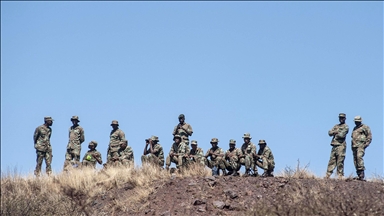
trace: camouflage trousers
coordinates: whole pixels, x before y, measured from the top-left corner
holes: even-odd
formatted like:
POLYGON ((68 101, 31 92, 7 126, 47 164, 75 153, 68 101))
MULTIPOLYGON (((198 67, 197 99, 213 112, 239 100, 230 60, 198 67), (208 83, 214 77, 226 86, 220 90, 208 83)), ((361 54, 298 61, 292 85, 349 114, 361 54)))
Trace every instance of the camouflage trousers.
POLYGON ((216 166, 217 167, 220 169, 225 170, 226 168, 224 159, 222 157, 218 157, 216 158, 214 159, 216 160, 211 160, 207 159, 206 162, 206 166, 207 166, 212 169, 212 168, 216 166))
POLYGON ((98 162, 94 161, 83 160, 82 163, 82 167, 92 168, 96 169, 96 163, 98 162))
POLYGON ((241 164, 240 164, 238 159, 236 158, 230 158, 229 161, 227 160, 224 161, 225 166, 227 167, 225 168, 229 171, 236 171, 240 170, 241 164))
POLYGON ((166 159, 166 167, 168 167, 172 164, 170 163, 175 163, 177 168, 179 168, 186 164, 186 158, 182 156, 172 156, 168 155, 166 159))
POLYGON ((272 161, 265 159, 261 159, 263 160, 256 160, 256 165, 266 171, 269 170, 269 171, 273 171, 275 167, 275 165, 274 161, 272 161))
POLYGON ((147 154, 149 155, 143 155, 141 156, 141 160, 143 164, 146 163, 151 163, 155 165, 157 165, 161 167, 165 166, 164 165, 164 160, 161 160, 156 156, 152 154, 147 154))
POLYGON ((365 148, 363 147, 352 147, 353 155, 354 165, 357 171, 360 171, 365 170, 364 162, 363 157, 365 154, 365 148))
POLYGON ((205 166, 206 164, 205 160, 207 159, 204 157, 198 157, 196 158, 187 159, 186 162, 187 165, 192 164, 196 164, 194 163, 199 164, 201 164, 199 165, 205 166))
POLYGON ((329 161, 327 169, 327 176, 330 176, 333 172, 333 171, 337 166, 337 172, 338 176, 344 176, 344 163, 346 151, 346 145, 336 145, 338 146, 333 146, 331 152, 329 161))
POLYGON ((37 163, 36 166, 34 173, 37 176, 39 176, 41 172, 41 168, 43 160, 45 160, 46 166, 46 172, 49 176, 52 172, 51 163, 52 162, 52 158, 53 156, 51 151, 44 152, 36 150, 37 159, 36 160, 37 163))
POLYGON ((246 156, 240 159, 240 164, 245 166, 245 169, 248 170, 252 169, 256 174, 257 172, 257 168, 256 170, 254 159, 253 157, 249 155, 244 155, 246 156))
POLYGON ((67 151, 65 155, 64 167, 62 168, 65 170, 67 170, 69 166, 79 166, 81 165, 80 160, 80 153, 81 149, 79 148, 75 148, 77 149, 67 149, 67 151))

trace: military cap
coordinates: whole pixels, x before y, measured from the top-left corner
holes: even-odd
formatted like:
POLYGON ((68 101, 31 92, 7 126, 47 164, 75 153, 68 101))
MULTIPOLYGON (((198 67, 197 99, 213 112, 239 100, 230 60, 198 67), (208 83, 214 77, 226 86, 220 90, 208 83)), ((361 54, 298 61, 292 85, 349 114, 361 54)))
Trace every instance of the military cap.
POLYGON ((111 124, 111 126, 114 125, 120 126, 119 125, 117 120, 113 120, 111 124))
POLYGON ((80 121, 78 116, 72 116, 71 121, 73 120, 77 120, 79 123, 80 121))
POLYGON ((153 141, 159 141, 158 137, 153 135, 152 135, 150 139, 153 141))
POLYGON ((252 139, 252 136, 251 138, 250 133, 244 133, 244 136, 242 137, 243 139, 246 138, 252 139))
POLYGON ((119 143, 120 145, 123 144, 128 144, 128 140, 121 140, 119 143))
POLYGON ((176 134, 176 136, 175 134, 173 140, 175 140, 177 138, 181 140, 181 136, 176 134))
POLYGON ((50 120, 53 121, 55 120, 51 118, 53 117, 47 116, 45 118, 44 116, 44 121, 50 120))
POLYGON ((266 144, 265 140, 259 140, 258 146, 259 145, 266 144))
POLYGON ((229 144, 232 145, 230 144, 235 145, 236 145, 236 141, 234 139, 230 139, 229 144))
POLYGON ((220 141, 216 138, 212 138, 210 142, 211 143, 218 143, 220 141))
POLYGON ((197 145, 197 141, 196 140, 192 140, 191 143, 191 145, 197 145))
POLYGON ((339 117, 345 118, 346 116, 346 114, 345 113, 341 113, 340 112, 339 117))
POLYGON ((185 118, 185 115, 183 114, 181 114, 177 117, 180 118, 185 118))
POLYGON ((88 144, 91 145, 92 144, 96 147, 98 145, 97 141, 92 141, 88 144))
POLYGON ((354 121, 357 122, 362 122, 362 120, 361 116, 356 116, 355 118, 354 116, 354 121))

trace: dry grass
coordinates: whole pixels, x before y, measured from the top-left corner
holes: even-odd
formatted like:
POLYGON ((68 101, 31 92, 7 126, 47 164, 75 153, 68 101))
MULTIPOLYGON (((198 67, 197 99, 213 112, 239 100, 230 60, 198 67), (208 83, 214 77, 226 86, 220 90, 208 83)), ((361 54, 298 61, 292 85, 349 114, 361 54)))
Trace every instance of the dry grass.
POLYGON ((278 176, 290 179, 312 179, 317 178, 314 173, 309 170, 309 163, 304 166, 305 167, 300 166, 300 162, 298 159, 298 162, 295 168, 292 168, 288 166, 280 173, 277 173, 276 176, 278 176))

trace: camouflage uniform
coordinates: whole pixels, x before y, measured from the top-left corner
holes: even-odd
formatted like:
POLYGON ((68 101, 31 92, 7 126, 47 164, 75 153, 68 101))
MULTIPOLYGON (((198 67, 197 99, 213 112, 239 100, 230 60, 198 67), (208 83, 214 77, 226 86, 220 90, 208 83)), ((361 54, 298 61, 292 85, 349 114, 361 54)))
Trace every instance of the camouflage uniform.
MULTIPOLYGON (((176 164, 176 167, 179 168, 186 164, 186 156, 188 152, 187 149, 187 144, 183 142, 178 143, 180 144, 178 144, 174 142, 168 155, 166 159, 166 168, 170 168, 169 167, 171 164, 171 162, 176 164), (179 155, 177 156, 172 156, 170 155, 174 153, 179 155)), ((177 138, 179 138, 181 142, 181 137, 179 135, 175 135, 174 139, 177 138)))
MULTIPOLYGON (((337 172, 339 177, 345 176, 344 175, 344 162, 346 151, 346 135, 348 134, 349 130, 349 129, 348 125, 344 123, 339 123, 341 124, 336 124, 328 133, 329 136, 333 136, 331 143, 332 148, 328 165, 327 172, 326 176, 327 178, 332 175, 333 170, 337 167, 337 172)), ((347 116, 343 113, 339 113, 339 118, 344 118, 347 116)))
MULTIPOLYGON (((197 163, 203 165, 204 167, 206 163, 203 150, 199 147, 197 147, 196 150, 193 150, 193 147, 189 152, 189 158, 188 163, 197 163), (194 157, 191 157, 192 156, 194 157)), ((191 145, 197 145, 197 141, 196 140, 192 140, 191 143, 191 145)))
MULTIPOLYGON (((46 166, 46 172, 49 176, 52 172, 51 165, 53 155, 52 154, 52 149, 50 141, 50 138, 52 133, 52 129, 48 126, 46 124, 42 124, 44 125, 39 126, 35 129, 34 136, 34 147, 36 150, 37 159, 36 160, 37 164, 34 172, 36 176, 40 176, 41 168, 43 160, 45 160, 46 166)), ((54 120, 50 117, 44 117, 45 122, 50 121, 48 120, 52 121, 54 120)))
MULTIPOLYGON (((67 151, 65 155, 64 169, 65 171, 74 159, 74 165, 80 165, 80 159, 81 145, 84 141, 85 140, 84 133, 84 129, 79 125, 74 125, 76 126, 71 126, 69 129, 69 141, 67 147, 67 151)), ((78 116, 74 116, 71 118, 71 122, 72 120, 76 120, 79 122, 78 116)))
MULTIPOLYGON (((187 148, 187 152, 191 151, 190 150, 189 141, 189 137, 190 135, 188 133, 192 134, 193 133, 193 129, 192 129, 191 125, 185 122, 182 124, 180 124, 180 123, 174 127, 174 129, 172 135, 180 135, 182 139, 182 142, 186 143, 187 148), (178 129, 179 124, 182 128, 183 129, 178 129)), ((179 120, 181 118, 185 118, 184 114, 180 114, 179 116, 179 120)))
MULTIPOLYGON (((240 168, 241 166, 240 161, 239 161, 242 154, 241 150, 238 148, 233 148, 232 151, 230 147, 225 153, 225 165, 227 170, 231 172, 237 172, 240 168)), ((229 143, 235 145, 236 143, 236 141, 232 139, 231 139, 229 143)))
MULTIPOLYGON (((246 173, 248 173, 251 169, 253 170, 255 175, 258 173, 256 167, 255 168, 254 154, 256 154, 256 146, 250 141, 248 144, 244 143, 243 144, 241 148, 242 154, 242 156, 240 160, 240 164, 245 166, 246 173)), ((243 139, 247 138, 252 139, 252 138, 249 133, 245 133, 243 137, 243 139)))
MULTIPOLYGON (((210 148, 207 152, 205 156, 207 158, 211 158, 206 160, 206 166, 207 166, 212 169, 215 167, 224 171, 222 172, 226 172, 226 168, 224 160, 224 152, 221 147, 216 146, 216 148, 214 147, 210 148), (213 152, 211 153, 222 155, 222 156, 211 155, 210 152, 213 152)), ((212 138, 211 141, 211 143, 217 143, 220 141, 216 138, 212 138)))
MULTIPOLYGON (((162 168, 164 165, 164 154, 162 146, 158 143, 155 143, 153 147, 153 151, 152 153, 150 149, 146 149, 145 152, 145 154, 141 156, 141 159, 142 163, 150 163, 161 166, 162 168)), ((151 139, 153 141, 159 141, 157 136, 152 136, 151 139)))
POLYGON ((271 150, 266 144, 265 140, 259 140, 259 145, 263 145, 265 147, 260 147, 260 148, 257 154, 258 160, 256 160, 256 165, 264 170, 264 172, 263 176, 273 176, 273 174, 272 174, 275 167, 274 157, 271 150))
MULTIPOLYGON (((369 146, 372 140, 372 136, 370 128, 366 125, 361 123, 361 124, 354 127, 352 134, 352 148, 354 160, 354 163, 357 173, 361 180, 364 179, 364 171, 365 169, 363 157, 365 153, 365 148, 369 146)), ((362 122, 362 118, 359 116, 354 117, 355 122, 362 122)))
MULTIPOLYGON (((127 144, 127 147, 125 149, 121 149, 121 147, 118 151, 119 157, 119 161, 121 165, 125 166, 129 166, 134 165, 134 155, 133 150, 130 145, 129 147, 127 144)), ((125 142, 127 141, 123 141, 121 142, 125 142)))
MULTIPOLYGON (((117 128, 116 130, 114 129, 111 131, 110 136, 110 140, 107 153, 107 164, 110 163, 112 163, 112 158, 116 158, 115 159, 119 157, 118 152, 118 151, 120 148, 120 141, 125 140, 125 136, 124 132, 120 129, 117 128)), ((113 120, 111 124, 111 126, 114 125, 119 125, 117 120, 113 120)))
MULTIPOLYGON (((88 150, 85 154, 82 160, 82 166, 85 167, 96 168, 96 164, 97 162, 96 158, 100 160, 101 161, 100 165, 102 162, 102 157, 100 152, 95 149, 94 150, 88 150), (93 156, 94 154, 95 156, 95 157, 93 156)), ((96 149, 97 143, 96 141, 95 141, 91 141, 90 144, 93 143, 95 146, 96 149)))

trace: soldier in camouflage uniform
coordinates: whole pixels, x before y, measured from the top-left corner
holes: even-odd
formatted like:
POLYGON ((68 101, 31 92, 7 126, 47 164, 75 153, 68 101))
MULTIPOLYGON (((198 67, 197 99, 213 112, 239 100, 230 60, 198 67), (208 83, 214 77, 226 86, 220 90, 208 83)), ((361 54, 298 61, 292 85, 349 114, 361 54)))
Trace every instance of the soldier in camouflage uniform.
POLYGON ((198 144, 196 140, 192 140, 191 143, 191 149, 188 155, 189 160, 188 161, 189 164, 193 163, 202 164, 200 165, 205 166, 206 162, 205 163, 206 158, 204 157, 204 153, 202 149, 199 146, 198 148, 198 144))
POLYGON ((79 116, 73 116, 71 119, 73 125, 69 128, 69 142, 68 142, 66 154, 65 153, 64 171, 67 171, 68 167, 68 166, 73 165, 71 166, 75 165, 76 167, 80 166, 80 159, 81 145, 84 141, 85 140, 84 133, 84 129, 78 124, 80 121, 78 117, 79 116))
POLYGON ((96 150, 96 148, 98 144, 96 141, 91 141, 88 146, 89 149, 85 154, 82 161, 82 167, 96 168, 96 163, 102 164, 102 159, 101 154, 100 152, 96 150))
POLYGON ((53 123, 53 119, 51 117, 47 116, 48 117, 44 117, 44 124, 36 128, 34 134, 34 147, 36 150, 37 159, 36 160, 37 163, 36 166, 34 173, 37 177, 40 176, 41 168, 43 160, 45 160, 46 166, 46 172, 49 176, 52 172, 51 165, 53 155, 52 154, 52 149, 50 141, 50 139, 52 131, 51 127, 53 123))
POLYGON ((193 132, 191 125, 185 122, 185 118, 184 114, 180 114, 178 117, 179 121, 179 124, 175 126, 172 135, 180 135, 182 140, 182 142, 186 143, 188 149, 187 150, 188 153, 190 149, 189 144, 189 136, 191 136, 193 132))
POLYGON ((340 179, 344 176, 344 162, 346 150, 346 135, 347 135, 349 131, 349 127, 348 126, 345 122, 346 118, 346 114, 340 112, 339 117, 339 121, 340 123, 335 125, 328 133, 329 136, 333 137, 331 143, 332 148, 328 165, 326 176, 326 178, 329 178, 332 174, 336 166, 337 168, 337 173, 340 179))
POLYGON ((358 177, 354 178, 360 180, 364 180, 365 176, 364 171, 365 169, 363 157, 365 153, 365 149, 369 146, 372 140, 372 135, 369 126, 362 124, 362 119, 359 115, 354 118, 355 125, 356 125, 353 130, 352 135, 352 149, 353 153, 354 163, 358 177))
POLYGON ((146 163, 151 163, 158 166, 163 167, 164 165, 164 154, 162 146, 158 143, 159 141, 158 137, 156 136, 151 136, 151 138, 144 140, 147 142, 146 143, 143 154, 141 157, 141 160, 143 164, 146 163), (148 150, 148 146, 149 144, 149 148, 148 150))
POLYGON ((233 139, 232 138, 229 142, 229 148, 225 153, 225 164, 226 168, 229 172, 228 171, 228 175, 232 175, 237 176, 238 174, 238 172, 241 166, 239 161, 242 154, 241 150, 238 148, 236 148, 236 141, 233 139))
POLYGON ((181 141, 181 136, 179 135, 174 135, 174 139, 173 137, 174 142, 172 145, 171 149, 166 159, 166 168, 168 171, 171 164, 171 162, 176 164, 176 168, 180 169, 186 162, 186 155, 188 154, 187 149, 186 143, 182 142, 181 141))
POLYGON ((221 169, 223 173, 223 175, 226 175, 226 169, 224 159, 224 152, 218 145, 219 140, 216 138, 212 138, 211 141, 212 148, 206 153, 205 158, 207 158, 206 163, 207 166, 212 169, 212 175, 219 175, 219 170, 221 169), (208 158, 209 156, 210 158, 209 160, 208 158))
POLYGON ((241 147, 242 155, 240 159, 240 164, 245 166, 245 173, 244 175, 245 177, 250 175, 251 170, 253 170, 254 173, 253 174, 254 176, 258 176, 258 172, 256 166, 255 168, 254 156, 256 153, 256 146, 250 141, 252 138, 249 133, 245 133, 243 137, 244 141, 243 145, 241 147))
POLYGON ((129 145, 128 147, 128 141, 126 140, 124 140, 120 142, 120 148, 118 152, 119 157, 119 161, 121 165, 126 166, 130 166, 134 165, 134 154, 132 149, 129 145))
POLYGON ((124 132, 120 129, 119 128, 119 124, 117 120, 113 120, 111 124, 111 125, 113 129, 110 134, 110 140, 107 152, 107 160, 106 164, 113 164, 112 157, 115 160, 119 158, 118 151, 120 148, 120 141, 125 140, 125 136, 124 132))
POLYGON ((264 170, 264 172, 262 175, 262 177, 272 177, 274 176, 273 173, 275 166, 274 157, 271 150, 267 145, 265 141, 266 140, 259 140, 259 144, 258 142, 259 147, 260 147, 258 152, 255 156, 256 165, 264 170))

